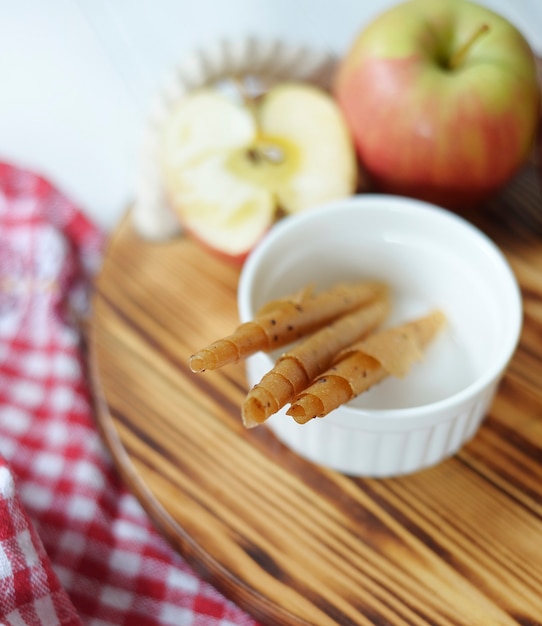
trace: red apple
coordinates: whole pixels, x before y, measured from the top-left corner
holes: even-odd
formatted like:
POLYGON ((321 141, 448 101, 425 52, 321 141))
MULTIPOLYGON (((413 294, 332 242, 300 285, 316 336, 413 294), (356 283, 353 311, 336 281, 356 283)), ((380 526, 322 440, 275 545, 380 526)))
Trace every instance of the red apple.
POLYGON ((539 116, 539 96, 535 58, 527 41, 510 22, 488 9, 464 0, 410 0, 387 10, 362 30, 340 64, 335 85, 335 94, 353 135, 360 161, 377 188, 387 192, 416 197, 452 208, 477 204, 501 188, 527 160, 532 150, 539 116))
POLYGON ((308 209, 312 206, 352 194, 357 184, 357 163, 352 138, 337 104, 331 95, 318 88, 299 83, 285 83, 272 87, 261 99, 235 98, 231 92, 210 87, 195 91, 182 100, 173 113, 164 133, 162 155, 162 169, 168 199, 185 230, 211 250, 240 264, 278 217, 308 209))

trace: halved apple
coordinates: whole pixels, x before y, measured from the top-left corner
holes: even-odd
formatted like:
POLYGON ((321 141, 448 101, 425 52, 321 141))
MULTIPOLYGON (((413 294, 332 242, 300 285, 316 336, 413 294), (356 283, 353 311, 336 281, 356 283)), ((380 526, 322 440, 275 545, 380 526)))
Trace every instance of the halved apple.
POLYGON ((353 143, 339 109, 332 97, 321 89, 302 83, 284 83, 271 89, 259 99, 235 99, 217 89, 207 88, 192 92, 181 101, 166 126, 163 141, 162 164, 167 197, 185 229, 211 249, 231 258, 243 260, 279 216, 298 212, 328 201, 349 195, 355 191, 357 180, 357 165, 353 143))

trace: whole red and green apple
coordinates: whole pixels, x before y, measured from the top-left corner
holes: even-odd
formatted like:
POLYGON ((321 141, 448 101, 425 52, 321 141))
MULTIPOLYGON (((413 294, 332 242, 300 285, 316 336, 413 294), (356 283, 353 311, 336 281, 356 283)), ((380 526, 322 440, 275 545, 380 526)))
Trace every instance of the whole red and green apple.
POLYGON ((362 30, 340 64, 333 90, 353 135, 360 162, 377 188, 385 192, 416 197, 451 208, 463 207, 480 203, 502 187, 526 161, 533 149, 539 118, 539 92, 535 58, 529 43, 516 27, 503 17, 485 7, 463 0, 408 0, 382 13, 362 30))

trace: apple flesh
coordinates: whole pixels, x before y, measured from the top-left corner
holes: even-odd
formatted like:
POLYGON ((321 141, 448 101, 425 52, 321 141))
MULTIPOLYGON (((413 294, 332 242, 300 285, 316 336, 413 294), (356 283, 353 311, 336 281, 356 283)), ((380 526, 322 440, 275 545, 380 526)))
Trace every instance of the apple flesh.
POLYGON ((357 160, 351 136, 337 104, 331 96, 318 88, 298 83, 284 83, 273 88, 259 99, 236 99, 214 88, 204 88, 190 94, 178 105, 164 132, 162 162, 166 192, 170 203, 186 230, 210 249, 240 263, 279 217, 308 209, 313 206, 351 194, 355 190, 357 181, 357 160))
POLYGON ((518 30, 504 18, 481 6, 462 0, 411 0, 395 6, 383 13, 362 30, 339 65, 334 92, 351 130, 361 164, 378 190, 415 197, 452 208, 462 208, 480 203, 502 187, 526 161, 532 149, 538 121, 539 101, 535 60, 530 46, 518 30))

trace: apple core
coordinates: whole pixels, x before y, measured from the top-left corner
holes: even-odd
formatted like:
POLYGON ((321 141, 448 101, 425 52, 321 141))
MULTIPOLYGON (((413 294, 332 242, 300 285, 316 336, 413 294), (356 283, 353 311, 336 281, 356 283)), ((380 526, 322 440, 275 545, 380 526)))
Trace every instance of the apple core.
POLYGON ((295 144, 282 137, 263 136, 249 146, 236 149, 227 159, 226 166, 230 172, 248 181, 270 190, 274 190, 289 180, 298 169, 300 157, 299 150, 295 144))

